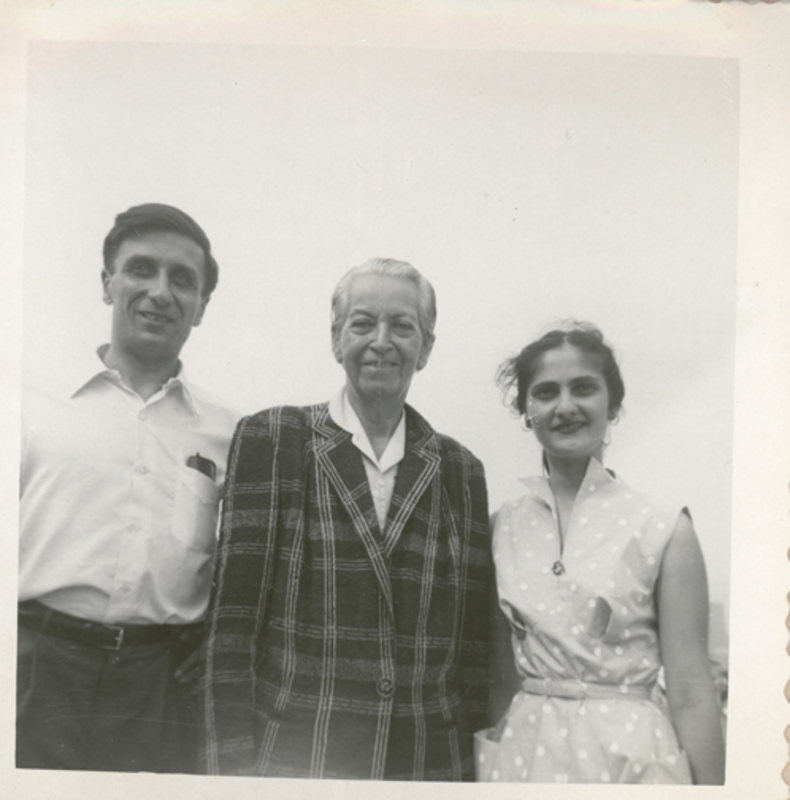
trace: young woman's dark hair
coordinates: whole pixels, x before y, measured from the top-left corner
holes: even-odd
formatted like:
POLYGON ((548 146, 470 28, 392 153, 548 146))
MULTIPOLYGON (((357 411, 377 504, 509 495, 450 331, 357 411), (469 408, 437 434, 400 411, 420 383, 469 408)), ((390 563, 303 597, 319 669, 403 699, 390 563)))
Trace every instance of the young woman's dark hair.
POLYGON ((502 390, 507 402, 519 416, 526 416, 527 393, 538 366, 539 358, 546 352, 561 347, 567 343, 587 354, 599 357, 603 375, 606 381, 609 397, 609 415, 612 420, 620 410, 625 393, 625 389, 621 374, 612 349, 605 341, 601 331, 591 323, 574 321, 569 327, 550 331, 537 340, 524 347, 518 355, 505 361, 500 367, 497 373, 497 382, 502 390))

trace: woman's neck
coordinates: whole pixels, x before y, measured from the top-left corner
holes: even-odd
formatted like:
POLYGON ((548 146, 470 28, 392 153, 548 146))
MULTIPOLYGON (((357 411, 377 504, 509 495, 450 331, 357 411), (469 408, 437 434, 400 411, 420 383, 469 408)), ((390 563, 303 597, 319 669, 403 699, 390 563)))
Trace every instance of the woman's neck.
POLYGON ((399 422, 403 413, 404 403, 400 401, 387 402, 383 400, 370 403, 363 403, 352 391, 347 391, 348 400, 356 413, 369 440, 377 458, 381 457, 399 422))
POLYGON ((548 469, 548 478, 549 484, 556 498, 566 500, 575 498, 583 481, 588 469, 590 458, 569 460, 559 459, 546 455, 546 462, 548 469))

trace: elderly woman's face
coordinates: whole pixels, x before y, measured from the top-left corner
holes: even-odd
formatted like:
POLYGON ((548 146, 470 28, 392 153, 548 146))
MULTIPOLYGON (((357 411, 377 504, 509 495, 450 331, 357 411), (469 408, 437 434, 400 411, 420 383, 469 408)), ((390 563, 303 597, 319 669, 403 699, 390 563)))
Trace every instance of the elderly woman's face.
POLYGON ((386 275, 364 274, 356 277, 350 285, 348 308, 345 320, 333 340, 333 352, 346 371, 348 391, 364 404, 404 402, 413 374, 424 367, 427 362, 432 343, 426 340, 420 328, 418 314, 418 293, 416 287, 409 281, 386 275))

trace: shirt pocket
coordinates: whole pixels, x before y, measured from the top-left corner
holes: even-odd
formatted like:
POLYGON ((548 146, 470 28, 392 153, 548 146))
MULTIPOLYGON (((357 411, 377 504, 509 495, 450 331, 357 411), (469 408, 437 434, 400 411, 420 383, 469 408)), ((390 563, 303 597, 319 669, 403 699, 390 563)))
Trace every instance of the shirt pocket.
POLYGON ((216 534, 220 488, 214 481, 196 469, 181 465, 178 473, 174 499, 172 532, 174 537, 187 547, 203 552, 213 553, 216 546, 216 534))
POLYGON ((629 628, 635 621, 628 603, 628 598, 610 595, 605 598, 600 596, 596 597, 587 619, 587 632, 590 637, 607 644, 617 644, 630 635, 629 628))
POLYGON ((613 612, 612 605, 604 598, 599 596, 592 599, 589 604, 589 612, 587 618, 587 633, 591 638, 600 640, 611 634, 614 627, 613 612))

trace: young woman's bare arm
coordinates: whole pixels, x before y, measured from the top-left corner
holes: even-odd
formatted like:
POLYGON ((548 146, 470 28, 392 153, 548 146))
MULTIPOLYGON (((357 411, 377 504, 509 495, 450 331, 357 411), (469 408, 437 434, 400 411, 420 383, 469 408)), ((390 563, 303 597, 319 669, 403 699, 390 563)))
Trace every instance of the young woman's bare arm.
POLYGON ((690 519, 684 512, 680 517, 664 556, 657 586, 657 604, 661 655, 665 672, 670 712, 681 744, 689 758, 695 784, 724 784, 725 754, 720 710, 709 665, 708 640, 709 599, 704 559, 690 519))

